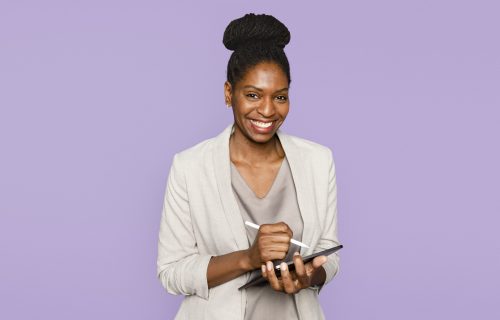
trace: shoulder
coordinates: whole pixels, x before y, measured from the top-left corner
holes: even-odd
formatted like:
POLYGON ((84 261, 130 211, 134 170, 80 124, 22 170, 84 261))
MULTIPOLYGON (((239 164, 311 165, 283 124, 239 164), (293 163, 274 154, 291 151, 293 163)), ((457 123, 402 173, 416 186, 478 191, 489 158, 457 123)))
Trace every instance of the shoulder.
POLYGON ((192 168, 199 164, 206 162, 214 147, 215 137, 212 137, 199 142, 192 146, 179 151, 174 154, 173 161, 173 165, 185 167, 192 168))
POLYGON ((181 159, 188 161, 188 160, 195 161, 199 159, 204 156, 212 150, 214 144, 215 138, 216 137, 212 137, 199 142, 192 146, 182 150, 178 151, 176 155, 181 159))

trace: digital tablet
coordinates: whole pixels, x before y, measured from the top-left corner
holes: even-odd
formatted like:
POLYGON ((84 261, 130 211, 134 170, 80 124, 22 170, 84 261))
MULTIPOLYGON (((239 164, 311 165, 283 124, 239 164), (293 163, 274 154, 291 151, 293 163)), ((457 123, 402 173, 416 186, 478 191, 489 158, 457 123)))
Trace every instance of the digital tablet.
MULTIPOLYGON (((305 264, 312 261, 315 257, 324 255, 326 256, 331 254, 343 248, 343 245, 338 245, 340 246, 333 247, 310 255, 302 258, 303 259, 303 263, 305 264)), ((239 288, 239 290, 247 288, 254 285, 262 283, 267 281, 266 279, 261 276, 252 280, 239 288)), ((286 263, 288 267, 289 271, 295 271, 295 266, 292 258, 292 260, 287 262, 286 263)), ((278 278, 281 276, 280 268, 280 264, 279 263, 275 265, 275 273, 278 278)))

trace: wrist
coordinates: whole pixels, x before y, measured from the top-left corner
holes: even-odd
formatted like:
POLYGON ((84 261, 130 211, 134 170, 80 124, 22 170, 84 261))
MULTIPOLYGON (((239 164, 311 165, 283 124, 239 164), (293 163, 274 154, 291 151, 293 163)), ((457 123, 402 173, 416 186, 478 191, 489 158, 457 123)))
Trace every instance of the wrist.
POLYGON ((250 254, 250 250, 248 249, 244 250, 242 250, 241 253, 242 253, 240 261, 240 268, 244 271, 246 272, 251 271, 255 269, 252 264, 252 260, 250 254))

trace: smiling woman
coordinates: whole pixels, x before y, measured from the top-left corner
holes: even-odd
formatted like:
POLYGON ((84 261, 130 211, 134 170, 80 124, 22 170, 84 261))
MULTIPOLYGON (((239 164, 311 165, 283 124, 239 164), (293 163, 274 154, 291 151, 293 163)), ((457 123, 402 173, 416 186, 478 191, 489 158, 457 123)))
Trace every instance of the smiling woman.
POLYGON ((281 125, 284 121, 289 111, 288 86, 288 79, 285 73, 279 65, 273 62, 261 62, 249 69, 241 80, 233 85, 228 80, 224 85, 226 100, 228 105, 233 105, 234 118, 236 125, 236 139, 243 133, 246 139, 251 139, 257 142, 266 142, 273 137, 274 133, 281 125))
POLYGON ((337 197, 335 168, 331 149, 314 142, 284 133, 280 128, 289 113, 290 67, 283 48, 290 42, 290 33, 284 24, 270 15, 248 14, 231 22, 224 31, 223 44, 233 51, 228 63, 224 92, 226 103, 233 110, 234 122, 216 137, 205 140, 194 146, 175 154, 167 183, 159 233, 157 273, 162 284, 169 293, 186 295, 176 319, 324 319, 318 298, 321 288, 335 276, 339 269, 339 258, 337 252, 329 256, 319 256, 307 263, 303 262, 302 255, 307 255, 339 245, 337 237, 337 197), (241 286, 261 275, 269 281, 238 291, 241 286), (245 220, 260 225, 258 231, 245 227, 245 220), (292 238, 305 243, 310 247, 300 247, 291 243, 292 238), (285 262, 293 261, 296 270, 288 271, 285 262), (281 268, 281 277, 275 276, 274 267, 279 264, 281 268))

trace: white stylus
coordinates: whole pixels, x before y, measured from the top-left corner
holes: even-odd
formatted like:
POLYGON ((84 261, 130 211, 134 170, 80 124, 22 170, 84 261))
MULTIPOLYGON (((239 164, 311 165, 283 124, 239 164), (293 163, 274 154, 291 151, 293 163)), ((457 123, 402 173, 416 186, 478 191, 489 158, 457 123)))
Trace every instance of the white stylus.
MULTIPOLYGON (((303 247, 308 248, 310 247, 301 242, 294 239, 290 239, 292 240, 290 242, 297 245, 303 247)), ((251 222, 247 221, 245 221, 245 224, 250 227, 258 230, 260 227, 260 226, 251 222)))

